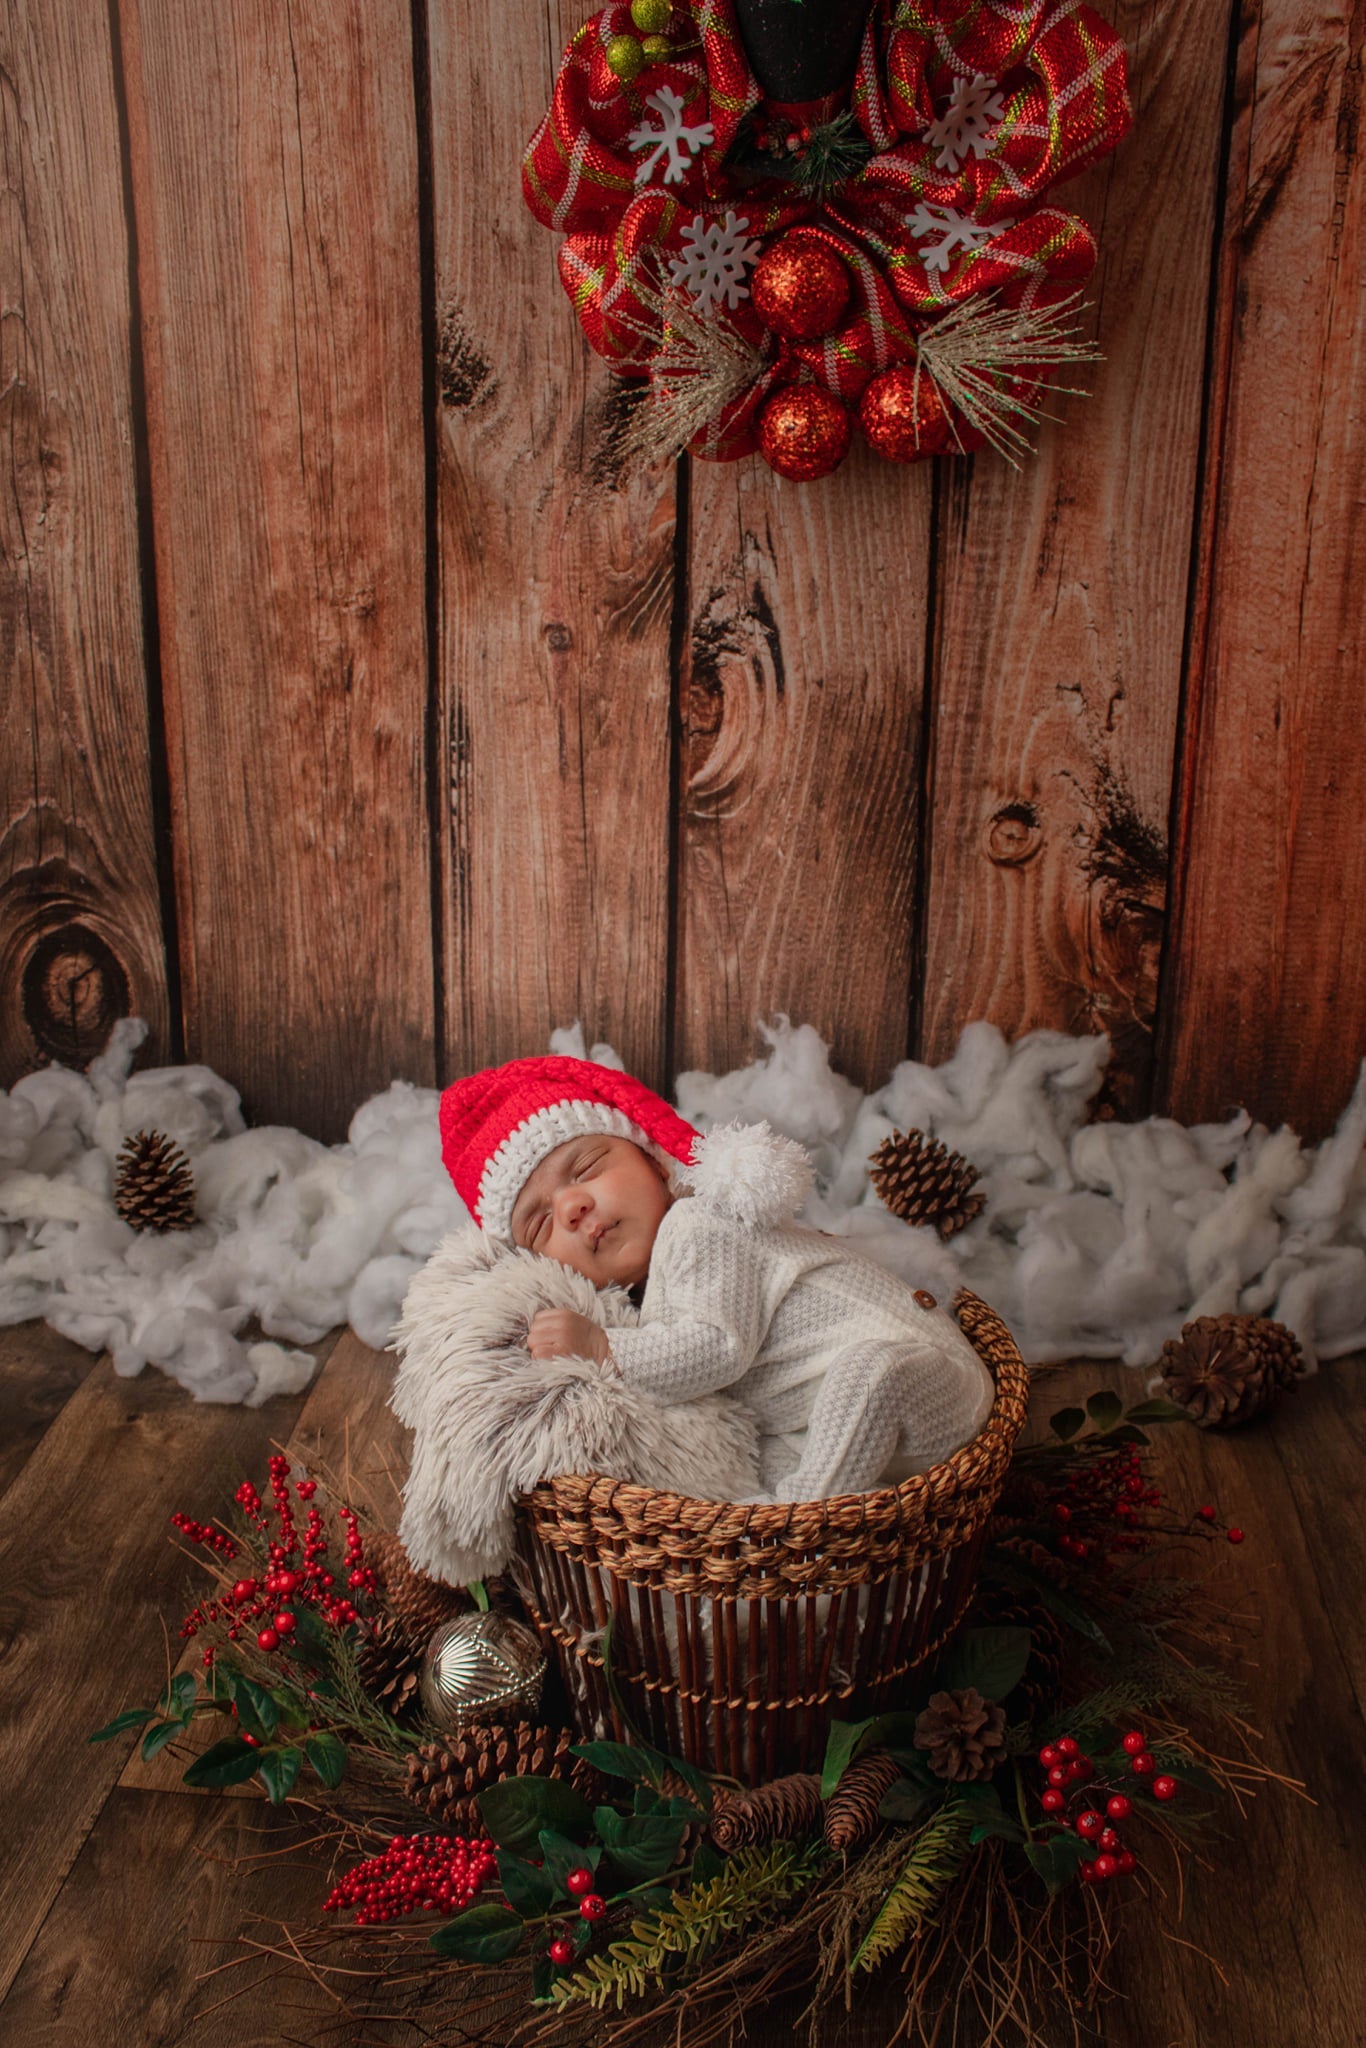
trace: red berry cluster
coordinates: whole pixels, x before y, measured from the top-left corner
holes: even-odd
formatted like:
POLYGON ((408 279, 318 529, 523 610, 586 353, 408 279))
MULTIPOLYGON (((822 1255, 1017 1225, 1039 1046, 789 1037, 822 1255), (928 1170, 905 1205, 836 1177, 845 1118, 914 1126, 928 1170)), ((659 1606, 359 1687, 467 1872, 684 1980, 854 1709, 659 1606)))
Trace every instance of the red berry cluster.
MULTIPOLYGON (((235 1497, 247 1520, 265 1541, 267 1563, 260 1575, 242 1578, 216 1600, 196 1606, 182 1624, 180 1635, 191 1638, 211 1623, 225 1623, 227 1640, 236 1643, 247 1629, 254 1630, 257 1647, 268 1654, 278 1651, 297 1632, 299 1603, 305 1602, 332 1628, 359 1624, 363 1618, 353 1599, 339 1591, 329 1555, 323 1515, 313 1503, 318 1482, 305 1478, 293 1483, 292 1493, 308 1508, 302 1534, 296 1522, 287 1457, 278 1454, 269 1459, 270 1485, 276 1525, 273 1533, 260 1494, 250 1481, 242 1482, 235 1497)), ((343 1505, 338 1514, 346 1528, 345 1567, 351 1592, 375 1596, 376 1576, 364 1563, 363 1544, 354 1509, 343 1505)), ((171 1519, 184 1534, 227 1558, 239 1554, 234 1540, 178 1514, 171 1519)), ((206 1667, 213 1662, 212 1647, 203 1655, 206 1667)))
POLYGON ((172 1524, 191 1542, 211 1549, 228 1561, 235 1559, 238 1553, 237 1541, 225 1531, 196 1521, 187 1515, 177 1512, 170 1517, 172 1524))
MULTIPOLYGON (((1082 1881, 1094 1883, 1133 1873, 1137 1860, 1119 1836, 1118 1824, 1131 1816, 1134 1804, 1125 1793, 1103 1784, 1091 1793, 1080 1790, 1096 1777, 1095 1764, 1072 1735, 1065 1735, 1038 1751, 1038 1761, 1047 1774, 1047 1785, 1041 1796, 1042 1809, 1060 1827, 1069 1829, 1098 1853, 1080 1863, 1082 1881)), ((1142 1731, 1133 1728, 1122 1737, 1121 1747, 1133 1775, 1152 1781, 1149 1788, 1156 1799, 1166 1802, 1175 1797, 1179 1786, 1174 1778, 1158 1773, 1142 1731)))
POLYGON ((414 1912, 459 1912, 470 1904, 496 1866, 491 1840, 457 1837, 396 1835, 382 1854, 357 1866, 342 1879, 323 1904, 325 1912, 356 1908, 356 1925, 368 1925, 391 1921, 414 1912))
MULTIPOLYGON (((1218 1515, 1216 1507, 1211 1504, 1204 1504, 1196 1511, 1199 1521, 1208 1525, 1218 1525, 1218 1515)), ((1227 1541, 1235 1546, 1241 1544, 1245 1539, 1245 1532, 1238 1526, 1228 1526, 1225 1530, 1227 1541)))
POLYGON ((1149 1485, 1143 1473, 1139 1446, 1131 1444, 1078 1459, 1066 1479, 1062 1497, 1053 1505, 1052 1516, 1059 1529, 1057 1546, 1062 1555, 1080 1561, 1091 1558, 1103 1563, 1113 1553, 1147 1549, 1154 1537, 1143 1525, 1144 1511, 1161 1504, 1161 1490, 1149 1485))
MULTIPOLYGON (((592 1870, 585 1866, 574 1869, 566 1877, 566 1887, 572 1896, 579 1900, 578 1911, 580 1919, 591 1924, 601 1920, 608 1910, 607 1901, 593 1889, 595 1880, 592 1870)), ((558 1967, 565 1967, 573 1960, 576 1952, 575 1944, 570 1934, 562 1933, 550 1942, 545 1952, 550 1961, 558 1967)))

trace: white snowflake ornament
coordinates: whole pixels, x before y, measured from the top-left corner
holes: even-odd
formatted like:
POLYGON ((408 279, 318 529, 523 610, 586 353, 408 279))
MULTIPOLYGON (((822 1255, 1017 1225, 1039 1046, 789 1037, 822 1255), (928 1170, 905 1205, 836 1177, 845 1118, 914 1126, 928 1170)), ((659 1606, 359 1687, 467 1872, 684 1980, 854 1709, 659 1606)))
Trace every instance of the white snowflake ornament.
POLYGON ((749 219, 730 210, 719 220, 699 214, 682 230, 683 243, 691 245, 683 255, 669 257, 672 283, 693 297, 703 314, 724 303, 733 310, 750 293, 745 277, 760 253, 761 243, 747 234, 749 219))
POLYGON ((996 127, 1004 116, 1004 99, 995 81, 978 72, 971 80, 962 77, 956 81, 952 98, 944 114, 924 131, 924 139, 939 151, 936 161, 939 169, 954 173, 970 153, 980 159, 989 153, 996 127))
POLYGON ((953 209, 921 202, 906 218, 906 225, 911 236, 920 243, 935 235, 940 239, 920 251, 926 270, 931 273, 946 273, 956 252, 974 252, 1011 224, 1008 220, 984 225, 953 209))
POLYGON ((629 132, 628 143, 632 151, 649 150, 636 170, 636 184, 647 183, 660 163, 665 163, 663 178, 665 184, 682 182, 694 154, 713 143, 715 132, 711 121, 689 124, 684 117, 685 100, 674 90, 665 85, 647 98, 645 105, 660 116, 660 126, 645 121, 629 132))

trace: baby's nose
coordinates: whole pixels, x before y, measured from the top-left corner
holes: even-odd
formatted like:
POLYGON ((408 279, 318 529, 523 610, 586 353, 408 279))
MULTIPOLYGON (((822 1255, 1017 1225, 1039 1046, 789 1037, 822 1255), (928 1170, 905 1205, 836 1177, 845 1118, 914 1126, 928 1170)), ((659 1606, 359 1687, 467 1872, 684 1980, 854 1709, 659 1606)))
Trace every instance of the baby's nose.
POLYGON ((573 1230, 580 1224, 592 1208, 592 1197, 584 1189, 570 1186, 560 1190, 556 1198, 557 1217, 562 1227, 573 1230))

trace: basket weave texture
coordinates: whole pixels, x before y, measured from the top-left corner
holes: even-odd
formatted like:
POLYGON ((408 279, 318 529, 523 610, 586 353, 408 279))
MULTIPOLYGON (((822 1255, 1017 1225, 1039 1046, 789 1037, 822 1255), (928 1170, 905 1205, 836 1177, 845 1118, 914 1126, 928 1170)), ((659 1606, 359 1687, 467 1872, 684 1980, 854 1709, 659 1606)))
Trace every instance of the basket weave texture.
POLYGON ((627 1735, 612 1687, 637 1730, 668 1753, 755 1784, 782 1772, 819 1767, 831 1718, 858 1718, 894 1704, 907 1676, 935 1656, 960 1623, 971 1596, 980 1552, 1028 1408, 1028 1372, 1005 1325, 981 1299, 964 1289, 953 1303, 960 1325, 994 1376, 997 1396, 981 1432, 942 1463, 893 1487, 811 1502, 745 1505, 706 1501, 598 1476, 561 1476, 537 1486, 518 1506, 519 1574, 532 1618, 558 1664, 584 1728, 627 1735), (610 1627, 611 1686, 604 1665, 604 1632, 610 1627))

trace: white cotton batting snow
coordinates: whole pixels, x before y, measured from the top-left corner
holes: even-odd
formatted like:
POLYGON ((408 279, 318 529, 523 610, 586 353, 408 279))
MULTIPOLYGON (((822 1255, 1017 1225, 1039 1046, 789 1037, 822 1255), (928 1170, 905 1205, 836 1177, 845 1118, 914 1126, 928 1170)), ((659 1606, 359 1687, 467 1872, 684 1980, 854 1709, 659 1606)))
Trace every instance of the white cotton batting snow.
MULTIPOLYGON (((809 1147, 819 1178, 805 1220, 843 1235, 908 1280, 946 1296, 966 1282, 1002 1313, 1031 1363, 1089 1354, 1146 1366, 1189 1316, 1235 1309, 1276 1316, 1296 1331, 1311 1363, 1366 1345, 1366 1068, 1333 1136, 1314 1149, 1241 1113, 1219 1125, 1085 1120, 1108 1059, 1108 1041, 1037 1030, 1010 1046, 991 1024, 968 1025, 952 1058, 938 1069, 907 1060, 870 1096, 833 1071, 818 1033, 780 1018, 763 1029, 766 1056, 726 1076, 686 1073, 677 1082, 678 1109, 701 1128, 736 1117, 767 1122, 809 1147), (866 1157, 894 1127, 933 1133, 981 1168, 986 1213, 950 1243, 892 1219, 869 1190, 866 1157)), ((368 1344, 383 1346, 412 1274, 466 1212, 440 1165, 436 1091, 398 1082, 357 1109, 345 1144, 327 1147, 285 1127, 244 1128, 236 1091, 203 1065, 130 1072, 146 1026, 127 1019, 84 1075, 53 1066, 25 1078, 0 1100, 0 1324, 40 1316, 89 1350, 107 1348, 124 1376, 156 1364, 201 1400, 255 1404, 305 1385, 314 1367, 305 1346, 347 1321, 368 1344), (116 1216, 111 1199, 114 1164, 125 1134, 150 1126, 172 1134, 193 1163, 200 1221, 190 1232, 137 1235, 116 1216)), ((575 1026, 553 1033, 550 1050, 622 1065, 575 1026)))

